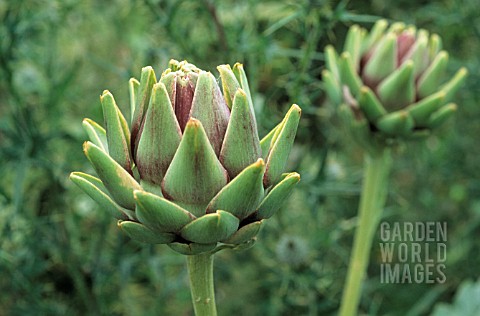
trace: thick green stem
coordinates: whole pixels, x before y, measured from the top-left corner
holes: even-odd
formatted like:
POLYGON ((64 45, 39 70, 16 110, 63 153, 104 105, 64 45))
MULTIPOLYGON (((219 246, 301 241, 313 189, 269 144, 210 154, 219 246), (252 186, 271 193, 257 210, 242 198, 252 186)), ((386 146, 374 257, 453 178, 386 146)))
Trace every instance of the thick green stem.
POLYGON ((187 256, 187 267, 189 275, 191 293, 195 314, 197 316, 215 316, 217 315, 215 302, 213 272, 213 254, 207 253, 208 254, 203 254, 187 256))
POLYGON ((342 299, 339 316, 352 316, 357 314, 357 310, 361 294, 361 288, 368 264, 374 234, 378 225, 387 194, 388 176, 391 164, 390 150, 386 149, 377 155, 367 156, 365 162, 364 179, 359 208, 358 217, 358 226, 355 232, 353 250, 350 260, 347 277, 342 299))

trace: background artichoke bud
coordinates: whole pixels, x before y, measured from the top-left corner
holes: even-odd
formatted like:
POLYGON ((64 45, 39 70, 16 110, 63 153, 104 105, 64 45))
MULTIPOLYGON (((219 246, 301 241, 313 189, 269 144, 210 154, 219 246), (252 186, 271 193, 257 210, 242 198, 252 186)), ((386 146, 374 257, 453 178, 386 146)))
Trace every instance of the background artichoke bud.
POLYGON ((177 252, 190 255, 227 248, 245 248, 251 246, 264 220, 270 217, 279 209, 300 179, 297 173, 283 174, 298 126, 301 110, 296 104, 292 106, 281 123, 260 141, 247 78, 241 64, 219 66, 223 94, 214 76, 185 61, 170 60, 168 69, 164 71, 158 81, 151 66, 143 68, 139 81, 133 78, 129 82, 131 120, 128 124, 110 92, 106 91, 101 96, 105 128, 86 118, 83 124, 90 141, 84 143, 84 152, 100 178, 78 172, 72 173, 70 178, 105 210, 119 219, 118 226, 130 237, 142 242, 167 244, 177 252))
POLYGON ((325 49, 326 67, 322 74, 325 89, 330 100, 337 105, 344 104, 352 111, 355 124, 350 123, 356 138, 367 137, 361 143, 370 142, 370 147, 379 145, 383 146, 399 139, 413 139, 428 134, 431 130, 439 126, 456 111, 456 105, 449 103, 465 79, 467 72, 465 68, 461 68, 450 81, 444 83, 443 77, 448 61, 448 53, 441 50, 441 39, 437 34, 429 35, 427 31, 400 23, 390 25, 384 20, 379 20, 369 32, 355 25, 350 28, 344 45, 344 52, 339 55, 330 45, 325 49), (369 128, 365 134, 365 126, 369 128))

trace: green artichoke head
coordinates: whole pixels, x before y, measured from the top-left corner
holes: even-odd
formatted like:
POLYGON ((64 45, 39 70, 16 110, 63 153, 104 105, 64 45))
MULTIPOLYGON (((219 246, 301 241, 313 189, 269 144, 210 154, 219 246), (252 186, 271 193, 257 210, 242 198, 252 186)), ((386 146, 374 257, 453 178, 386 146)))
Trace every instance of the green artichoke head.
POLYGON ((282 121, 260 141, 246 75, 241 64, 218 66, 223 93, 213 75, 185 61, 180 62, 173 60, 158 81, 151 67, 143 67, 140 80, 133 79, 129 81, 131 116, 129 124, 117 105, 112 94, 106 90, 100 97, 104 116, 104 127, 89 119, 84 120, 83 125, 91 141, 84 142, 84 152, 99 177, 73 171, 70 178, 104 209, 118 218, 118 226, 131 238, 144 242, 166 244, 178 252, 189 255, 226 248, 239 248, 251 245, 265 218, 270 218, 282 204, 301 177, 296 173, 283 173, 296 133, 301 112, 297 105, 292 106, 282 121))
POLYGON ((448 53, 442 49, 440 36, 434 34, 430 35, 427 31, 400 23, 394 23, 389 26, 385 20, 379 20, 369 32, 355 25, 349 29, 344 46, 344 52, 338 55, 332 46, 327 46, 325 53, 327 69, 322 74, 326 91, 331 101, 340 106, 341 112, 348 121, 356 138, 369 147, 382 146, 396 143, 396 140, 415 139, 429 134, 431 130, 439 126, 456 111, 457 106, 451 101, 455 93, 465 79, 467 72, 465 68, 461 68, 449 81, 445 82, 444 75, 448 60, 448 53))

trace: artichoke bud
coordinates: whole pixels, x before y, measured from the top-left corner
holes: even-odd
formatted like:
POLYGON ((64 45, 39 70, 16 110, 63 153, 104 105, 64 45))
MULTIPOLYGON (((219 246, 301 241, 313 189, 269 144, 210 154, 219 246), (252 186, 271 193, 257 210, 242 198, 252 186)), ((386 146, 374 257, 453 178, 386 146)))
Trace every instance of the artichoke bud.
POLYGON ((172 60, 158 81, 152 67, 142 68, 140 80, 130 79, 128 87, 130 96, 131 122, 128 124, 110 92, 106 91, 101 96, 105 127, 88 119, 83 120, 83 126, 90 140, 84 144, 84 151, 99 178, 78 172, 71 173, 70 178, 108 213, 119 219, 118 226, 125 234, 138 241, 149 243, 168 244, 170 248, 182 254, 191 255, 207 252, 215 252, 224 248, 245 249, 252 246, 264 220, 272 216, 282 205, 300 179, 297 173, 283 174, 298 126, 301 110, 297 105, 293 105, 282 121, 260 141, 247 76, 241 64, 219 66, 221 87, 213 75, 185 61, 172 60))
MULTIPOLYGON (((325 50, 326 69, 322 74, 326 93, 331 102, 337 105, 346 104, 353 113, 353 120, 348 120, 357 127, 361 125, 368 128, 367 138, 362 137, 363 140, 370 139, 370 148, 394 144, 399 140, 418 139, 417 135, 428 135, 432 129, 436 128, 455 112, 456 106, 448 104, 465 80, 467 72, 463 67, 449 80, 443 79, 448 61, 448 54, 442 50, 441 38, 435 34, 430 35, 426 30, 418 30, 413 26, 408 26, 403 23, 394 23, 389 26, 385 20, 379 20, 369 32, 355 25, 350 28, 345 41, 344 52, 339 54, 329 45, 325 50), (366 124, 360 122, 364 119, 368 120, 366 124)), ((358 129, 353 126, 352 131, 358 129)), ((345 118, 350 117, 344 113, 345 118)))

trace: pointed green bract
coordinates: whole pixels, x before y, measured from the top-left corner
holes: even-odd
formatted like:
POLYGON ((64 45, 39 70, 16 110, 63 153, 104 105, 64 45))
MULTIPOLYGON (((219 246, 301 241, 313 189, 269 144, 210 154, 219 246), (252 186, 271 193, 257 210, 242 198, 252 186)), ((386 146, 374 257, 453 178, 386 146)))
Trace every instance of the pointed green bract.
POLYGON ((166 244, 171 242, 175 240, 175 235, 168 233, 162 233, 154 232, 143 225, 139 223, 130 221, 119 221, 118 224, 119 228, 131 238, 137 241, 142 242, 154 244, 166 244))
POLYGON ((163 233, 165 232, 176 233, 188 223, 195 219, 195 218, 192 214, 175 204, 159 196, 143 191, 135 191, 134 196, 137 204, 136 213, 138 220, 146 226, 154 231, 163 233))
POLYGON ((443 103, 444 105, 445 93, 446 92, 440 91, 418 102, 413 104, 406 108, 406 109, 415 121, 418 126, 424 126, 431 114, 440 108, 443 103))
POLYGON ((132 77, 129 81, 129 92, 130 110, 131 118, 130 120, 132 123, 134 115, 136 106, 136 100, 138 93, 140 83, 137 79, 133 78, 132 77))
POLYGON ((219 71, 222 84, 223 92, 225 99, 226 103, 230 109, 232 109, 234 97, 237 90, 241 88, 240 84, 232 70, 230 65, 221 65, 217 67, 218 72, 219 71))
POLYGON ((420 98, 424 98, 429 95, 435 92, 439 87, 439 83, 444 73, 448 63, 448 55, 444 50, 438 54, 430 65, 420 77, 417 84, 418 88, 418 94, 420 98))
POLYGON ((362 85, 362 81, 356 72, 350 55, 348 52, 344 52, 341 56, 339 62, 340 76, 343 83, 347 85, 353 95, 356 96, 359 92, 362 85))
POLYGON ((379 19, 374 25, 368 35, 363 42, 362 48, 362 52, 365 53, 369 51, 378 41, 384 34, 384 33, 388 26, 388 22, 384 19, 379 19))
POLYGON ((331 72, 333 77, 337 80, 341 79, 340 78, 340 71, 338 67, 339 59, 337 54, 335 50, 331 45, 327 45, 325 49, 325 58, 326 68, 331 72))
POLYGON ((398 111, 386 115, 379 120, 376 124, 377 128, 383 132, 389 135, 395 136, 400 135, 405 135, 413 129, 414 125, 414 121, 407 111, 398 111))
POLYGON ((283 172, 289 155, 291 150, 298 126, 301 114, 301 110, 295 103, 286 114, 283 125, 276 131, 277 136, 273 136, 272 144, 266 162, 266 169, 264 179, 264 185, 266 188, 276 183, 283 172))
POLYGON ((206 207, 208 203, 227 183, 227 173, 218 160, 209 142, 201 123, 195 119, 190 119, 186 127, 183 137, 176 153, 165 175, 162 186, 165 196, 171 200, 183 202, 183 206, 195 215, 200 216, 198 209, 206 207), (184 205, 190 204, 197 206, 193 210, 184 205))
POLYGON ((127 171, 131 172, 130 144, 129 142, 130 134, 124 118, 115 102, 112 94, 108 91, 104 91, 103 95, 100 97, 102 105, 104 118, 106 129, 106 134, 108 146, 108 154, 123 167, 127 171))
POLYGON ((254 212, 264 195, 263 178, 265 167, 263 159, 258 159, 258 161, 247 167, 235 178, 217 194, 209 204, 207 208, 207 212, 213 212, 219 209, 224 210, 236 216, 241 220, 254 212))
POLYGON ((246 93, 252 113, 254 113, 253 103, 249 85, 246 74, 243 67, 243 64, 239 63, 235 63, 234 67, 233 68, 233 72, 235 76, 240 84, 241 89, 246 93))
POLYGON ((453 103, 449 103, 432 114, 427 124, 429 128, 435 128, 441 125, 452 116, 457 110, 457 105, 453 103))
POLYGON ((414 66, 415 65, 413 74, 415 78, 416 77, 423 72, 428 65, 428 36, 425 31, 418 31, 418 35, 414 45, 413 45, 408 53, 403 58, 402 62, 409 60, 413 61, 414 66))
POLYGON ((84 119, 82 123, 83 127, 87 134, 91 142, 98 146, 99 147, 106 152, 108 152, 108 144, 105 129, 97 123, 90 119, 86 118, 87 119, 84 119))
POLYGON ((229 173, 230 178, 234 178, 238 174, 246 167, 255 162, 261 155, 260 143, 257 131, 255 127, 255 118, 253 114, 250 110, 246 94, 243 90, 239 89, 235 95, 229 124, 228 125, 220 154, 220 161, 229 173))
POLYGON ((452 79, 440 87, 440 91, 441 90, 445 92, 445 102, 449 102, 453 97, 453 96, 463 83, 464 82, 468 72, 466 68, 462 66, 462 68, 458 70, 452 79))
POLYGON ((366 64, 364 70, 364 77, 370 84, 375 85, 385 78, 396 69, 397 65, 397 37, 393 34, 388 34, 385 38, 374 51, 372 55, 366 64))
POLYGON ((345 42, 344 50, 350 54, 353 66, 356 71, 358 71, 360 65, 360 61, 362 45, 362 39, 361 30, 358 25, 354 25, 349 28, 345 42))
POLYGON ((435 56, 437 56, 441 50, 442 48, 442 41, 440 37, 436 34, 432 34, 432 35, 429 40, 429 56, 430 60, 433 60, 435 56))
POLYGON ((135 106, 135 110, 132 116, 131 131, 131 139, 132 155, 136 153, 135 147, 136 147, 138 135, 144 115, 146 112, 150 99, 151 93, 153 86, 156 82, 155 74, 153 68, 149 66, 142 68, 140 83, 139 87, 137 88, 135 106))
POLYGON ((283 121, 276 126, 260 141, 260 145, 263 159, 266 159, 268 155, 269 151, 271 147, 273 138, 276 132, 280 127, 279 127, 282 123, 283 121))
POLYGON ((272 189, 261 203, 255 215, 255 219, 267 219, 274 215, 274 214, 279 208, 285 204, 285 202, 291 193, 296 184, 300 181, 300 175, 294 172, 289 174, 272 189))
POLYGON ((200 121, 216 154, 219 155, 221 148, 223 139, 228 125, 230 113, 214 76, 208 72, 201 72, 198 78, 191 108, 190 117, 200 121))
POLYGON ((184 239, 197 243, 206 244, 214 243, 228 238, 238 229, 239 223, 239 219, 230 213, 220 210, 215 213, 207 214, 196 219, 181 229, 180 234, 184 239))
POLYGON ((161 184, 157 184, 141 179, 140 180, 140 184, 144 191, 146 191, 154 194, 161 197, 164 197, 163 194, 161 186, 161 184))
POLYGON ((79 172, 74 172, 70 174, 70 178, 73 182, 93 199, 101 208, 112 216, 118 219, 127 219, 127 213, 131 214, 129 210, 126 210, 113 201, 107 193, 106 190, 101 182, 98 178, 79 172))
POLYGON ((175 109, 176 92, 177 74, 178 73, 172 72, 171 72, 169 68, 167 71, 163 72, 159 81, 159 82, 164 84, 170 100, 172 108, 175 109))
POLYGON ((178 123, 166 89, 163 83, 158 83, 154 85, 150 102, 141 131, 140 138, 138 144, 136 158, 136 163, 140 174, 143 179, 156 184, 160 184, 170 163, 173 158, 182 138, 180 128, 178 123))
POLYGON ((325 91, 326 91, 329 98, 335 104, 339 104, 342 100, 342 96, 341 89, 339 84, 330 71, 326 70, 325 70, 323 71, 322 72, 322 78, 324 83, 325 91))
POLYGON ((207 244, 191 243, 185 244, 187 243, 174 242, 173 243, 169 243, 168 246, 173 250, 181 254, 186 255, 195 255, 211 251, 215 249, 216 245, 216 243, 207 244))
POLYGON ((364 116, 360 116, 355 114, 351 107, 345 104, 341 104, 339 108, 339 114, 341 118, 345 123, 347 129, 354 139, 366 150, 371 153, 375 153, 377 150, 375 142, 371 140, 373 139, 369 123, 364 116))
POLYGON ((360 94, 358 100, 359 106, 365 115, 368 120, 374 122, 387 113, 383 106, 378 99, 371 89, 366 86, 363 86, 360 91, 360 94))
POLYGON ((382 81, 377 89, 378 96, 387 109, 393 110, 401 108, 413 102, 415 97, 414 80, 414 67, 413 62, 409 60, 404 63, 403 65, 382 81))
POLYGON ((131 210, 135 209, 135 203, 133 195, 133 191, 142 189, 133 177, 114 160, 98 147, 90 142, 84 142, 84 152, 107 189, 116 202, 121 206, 131 210))
POLYGON ((263 222, 264 221, 257 221, 243 226, 235 232, 232 236, 227 239, 222 241, 223 243, 230 244, 242 244, 249 241, 255 237, 259 232, 262 226, 263 222))

